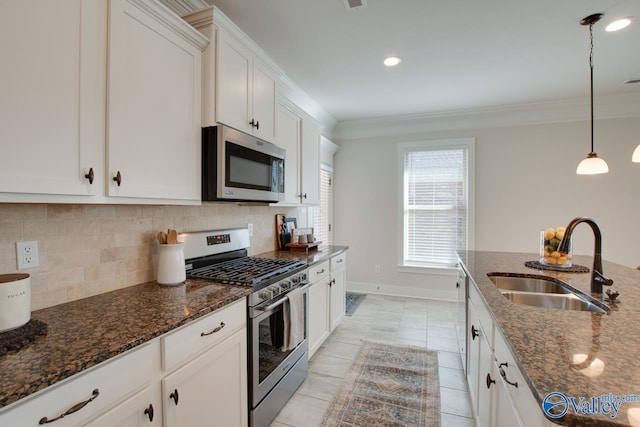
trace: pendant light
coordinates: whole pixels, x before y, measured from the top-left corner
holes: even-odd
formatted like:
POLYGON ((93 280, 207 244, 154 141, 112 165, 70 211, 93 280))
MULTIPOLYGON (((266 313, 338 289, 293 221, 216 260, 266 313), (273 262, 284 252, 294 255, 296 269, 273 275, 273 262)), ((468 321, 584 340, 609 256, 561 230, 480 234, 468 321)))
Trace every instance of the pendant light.
POLYGON ((607 173, 608 171, 608 166, 604 159, 598 157, 594 150, 594 125, 593 102, 593 33, 592 29, 594 24, 598 22, 604 14, 598 13, 597 14, 593 14, 581 20, 581 25, 589 25, 590 45, 590 54, 589 58, 590 70, 590 99, 591 121, 591 150, 588 154, 586 159, 582 160, 577 167, 576 173, 580 175, 587 175, 607 173))

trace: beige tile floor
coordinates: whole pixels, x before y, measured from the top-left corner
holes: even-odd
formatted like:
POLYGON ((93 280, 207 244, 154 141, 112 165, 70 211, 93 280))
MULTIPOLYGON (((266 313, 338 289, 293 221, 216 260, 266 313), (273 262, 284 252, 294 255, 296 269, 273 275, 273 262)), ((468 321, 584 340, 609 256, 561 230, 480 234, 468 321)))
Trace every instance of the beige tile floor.
POLYGON ((467 385, 465 381, 457 345, 455 328, 456 304, 447 302, 375 295, 368 295, 352 317, 345 317, 333 333, 311 359, 308 377, 274 421, 270 427, 312 427, 319 426, 323 416, 340 385, 341 379, 345 377, 358 350, 360 339, 370 339, 401 344, 421 346, 438 351, 441 410, 441 425, 448 427, 474 427, 467 385))

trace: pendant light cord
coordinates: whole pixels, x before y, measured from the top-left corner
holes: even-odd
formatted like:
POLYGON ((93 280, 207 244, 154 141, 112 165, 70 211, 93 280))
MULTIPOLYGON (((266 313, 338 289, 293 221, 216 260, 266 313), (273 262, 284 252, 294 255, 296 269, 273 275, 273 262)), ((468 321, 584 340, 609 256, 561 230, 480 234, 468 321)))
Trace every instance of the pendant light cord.
POLYGON ((592 32, 593 23, 589 23, 590 43, 590 54, 589 58, 590 70, 590 97, 591 119, 591 153, 595 152, 594 151, 594 100, 593 89, 593 30, 592 32))

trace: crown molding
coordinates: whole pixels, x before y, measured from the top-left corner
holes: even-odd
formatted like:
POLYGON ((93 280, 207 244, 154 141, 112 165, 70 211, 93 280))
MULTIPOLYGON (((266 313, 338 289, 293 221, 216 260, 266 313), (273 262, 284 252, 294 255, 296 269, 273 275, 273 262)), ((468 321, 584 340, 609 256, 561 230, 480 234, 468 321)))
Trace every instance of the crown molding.
POLYGON ((203 52, 209 44, 209 40, 177 15, 169 8, 163 4, 159 3, 154 0, 128 0, 128 2, 148 15, 153 17, 162 24, 191 44, 197 47, 203 52))
POLYGON ((182 16, 205 8, 209 6, 204 0, 158 0, 163 4, 170 9, 179 16, 182 16))
MULTIPOLYGON (((338 141, 343 141, 362 138, 372 138, 405 134, 414 134, 452 130, 463 130, 567 122, 589 120, 589 98, 579 98, 554 101, 445 112, 340 121, 334 129, 333 138, 338 141)), ((640 93, 628 93, 628 94, 600 96, 596 98, 595 119, 601 119, 635 117, 640 116, 640 93)))

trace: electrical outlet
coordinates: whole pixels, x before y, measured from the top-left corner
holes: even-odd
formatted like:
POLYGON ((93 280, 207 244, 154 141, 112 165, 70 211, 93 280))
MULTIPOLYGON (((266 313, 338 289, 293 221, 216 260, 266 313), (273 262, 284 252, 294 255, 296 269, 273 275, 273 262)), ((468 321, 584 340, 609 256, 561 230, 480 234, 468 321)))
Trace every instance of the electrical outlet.
POLYGON ((381 266, 379 265, 375 265, 374 267, 374 271, 376 274, 380 274, 381 272, 381 266))
POLYGON ((34 268, 39 266, 38 249, 38 241, 26 241, 24 242, 16 242, 16 246, 17 264, 18 269, 34 268))
POLYGON ((252 237, 254 233, 253 232, 253 225, 252 223, 248 223, 247 225, 248 233, 249 231, 249 236, 252 237))

